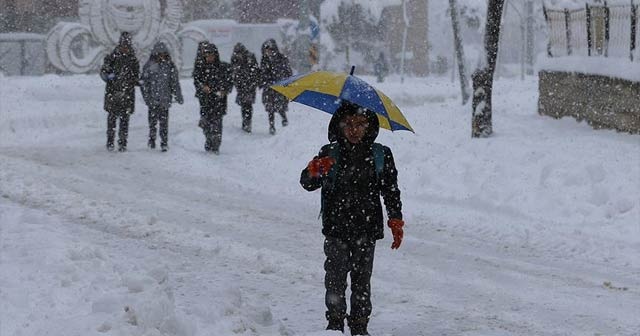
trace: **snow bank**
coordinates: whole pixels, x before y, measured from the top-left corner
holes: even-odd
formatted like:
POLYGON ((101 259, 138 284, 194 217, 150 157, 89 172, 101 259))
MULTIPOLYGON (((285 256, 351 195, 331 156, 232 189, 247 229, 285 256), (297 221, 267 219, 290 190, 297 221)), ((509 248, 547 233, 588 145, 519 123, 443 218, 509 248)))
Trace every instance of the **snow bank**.
POLYGON ((0 201, 0 218, 3 240, 1 287, 4 304, 1 313, 3 317, 2 334, 31 335, 96 335, 100 334, 119 335, 165 335, 188 336, 195 334, 184 316, 176 312, 173 296, 168 284, 169 274, 163 268, 149 269, 139 269, 135 263, 124 263, 126 255, 112 255, 100 246, 90 245, 80 239, 76 230, 61 230, 61 219, 35 210, 23 210, 4 201, 0 201))
MULTIPOLYGON (((197 126, 198 107, 190 80, 181 81, 186 102, 171 109, 169 153, 147 150, 147 114, 139 99, 131 120, 129 153, 107 153, 104 148, 106 115, 102 109, 104 83, 96 76, 0 78, 0 213, 1 247, 0 298, 1 334, 14 335, 337 335, 324 331, 323 275, 318 193, 304 193, 298 183, 300 171, 326 141, 327 114, 291 103, 288 128, 278 127, 277 136, 269 136, 266 112, 256 103, 251 136, 240 131, 241 114, 231 95, 220 157, 203 153, 203 137, 197 126)), ((494 136, 488 139, 470 139, 470 106, 461 106, 458 86, 443 78, 407 78, 404 84, 392 76, 377 86, 398 104, 417 133, 381 131, 378 141, 392 148, 397 165, 407 227, 401 251, 389 251, 390 237, 380 242, 374 273, 374 312, 370 331, 396 335, 461 334, 491 335, 506 331, 514 335, 594 333, 632 335, 640 325, 637 319, 640 219, 640 137, 592 129, 587 125, 537 116, 537 79, 496 81, 494 99, 494 136)))
POLYGON ((604 76, 629 80, 629 81, 640 82, 640 63, 632 62, 625 58, 608 57, 565 56, 563 57, 541 57, 537 64, 539 70, 557 71, 566 72, 573 72, 585 74, 599 75, 604 76))

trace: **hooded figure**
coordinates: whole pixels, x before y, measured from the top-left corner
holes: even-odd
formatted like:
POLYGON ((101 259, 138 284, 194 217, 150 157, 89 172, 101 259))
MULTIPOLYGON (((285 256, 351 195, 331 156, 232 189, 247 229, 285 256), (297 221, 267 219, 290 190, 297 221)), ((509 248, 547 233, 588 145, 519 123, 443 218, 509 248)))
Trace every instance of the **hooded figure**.
POLYGON ((368 335, 367 327, 372 308, 370 297, 371 293, 370 283, 376 240, 384 238, 383 213, 380 197, 382 196, 394 238, 393 249, 398 248, 402 240, 402 206, 397 181, 397 172, 390 148, 374 142, 379 132, 379 121, 375 113, 345 101, 340 106, 331 119, 328 129, 329 144, 322 147, 319 153, 301 173, 300 182, 304 189, 311 191, 321 188, 321 210, 323 227, 325 260, 325 281, 328 330, 344 330, 344 321, 347 317, 352 335, 368 335), (351 312, 347 315, 346 294, 348 272, 351 277, 351 312))
POLYGON ((222 134, 222 116, 226 114, 227 102, 227 96, 232 89, 233 85, 231 75, 231 69, 229 64, 221 61, 217 47, 213 43, 208 43, 203 46, 201 59, 202 61, 199 65, 197 57, 193 74, 196 91, 196 96, 199 100, 201 108, 200 113, 201 117, 199 125, 202 129, 206 139, 205 144, 205 150, 218 155, 222 134))
POLYGON ((142 95, 145 102, 149 109, 149 135, 148 144, 149 148, 155 148, 155 142, 157 131, 156 127, 159 122, 160 127, 161 147, 163 152, 168 149, 168 112, 174 98, 180 104, 184 103, 180 87, 178 70, 172 60, 168 49, 164 43, 158 41, 153 48, 148 62, 144 65, 140 83, 142 95))
POLYGON ((134 113, 135 101, 135 87, 138 83, 139 71, 139 64, 132 46, 131 36, 128 32, 123 32, 120 37, 119 42, 111 54, 107 55, 104 59, 100 72, 100 77, 107 83, 104 102, 104 109, 108 113, 107 132, 107 149, 111 152, 114 148, 114 142, 116 122, 119 118, 119 151, 126 151, 129 119, 130 115, 134 113))
POLYGON ((292 71, 287 57, 280 53, 274 39, 269 39, 263 43, 261 50, 262 54, 260 66, 261 74, 261 84, 260 86, 263 90, 262 101, 268 114, 271 134, 275 134, 275 130, 274 115, 277 111, 282 117, 282 127, 288 126, 288 120, 286 114, 288 107, 288 101, 286 97, 270 88, 271 85, 292 75, 292 71))
POLYGON ((197 73, 199 67, 201 67, 204 62, 204 53, 205 47, 210 43, 207 41, 202 41, 198 43, 198 45, 196 53, 196 57, 194 63, 194 69, 191 76, 195 77, 196 71, 197 73))
POLYGON ((383 82, 388 73, 388 65, 387 63, 383 52, 380 52, 379 55, 378 59, 375 61, 374 66, 374 73, 377 79, 378 84, 379 83, 383 82))
POLYGON ((237 43, 234 47, 233 53, 231 58, 231 62, 233 75, 233 83, 237 92, 236 103, 241 106, 242 116, 242 128, 246 133, 251 133, 252 106, 255 102, 256 92, 260 75, 260 69, 254 54, 247 50, 243 44, 237 43))

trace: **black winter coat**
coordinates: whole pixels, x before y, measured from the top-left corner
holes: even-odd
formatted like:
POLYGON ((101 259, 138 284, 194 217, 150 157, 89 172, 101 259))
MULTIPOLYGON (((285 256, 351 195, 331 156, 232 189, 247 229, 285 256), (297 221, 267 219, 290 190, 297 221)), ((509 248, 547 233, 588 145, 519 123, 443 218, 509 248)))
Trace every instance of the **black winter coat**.
POLYGON ((247 50, 245 47, 234 49, 231 59, 231 63, 233 75, 233 84, 237 92, 236 103, 240 105, 247 104, 252 104, 255 102, 256 92, 260 78, 260 68, 257 62, 255 55, 247 50))
POLYGON ((201 107, 217 110, 224 114, 227 106, 227 97, 233 86, 231 68, 229 63, 219 61, 211 63, 204 62, 195 68, 193 74, 196 91, 196 97, 199 99, 201 107), (211 90, 210 94, 205 93, 203 89, 206 84, 211 90))
POLYGON ((173 62, 169 59, 163 61, 158 59, 158 55, 163 53, 168 54, 168 50, 162 42, 158 42, 154 47, 150 58, 144 66, 141 77, 139 82, 143 98, 146 104, 150 107, 159 107, 167 109, 171 106, 174 97, 180 103, 183 99, 179 79, 179 73, 177 68, 173 62))
POLYGON ((289 103, 286 97, 270 88, 270 86, 279 81, 292 76, 292 70, 289 64, 288 58, 279 52, 276 52, 275 56, 269 57, 263 52, 260 65, 262 82, 260 87, 263 88, 262 101, 264 105, 281 106, 285 106, 289 103))
POLYGON ((331 152, 330 148, 336 144, 339 146, 339 156, 332 169, 334 173, 333 178, 326 176, 315 178, 309 177, 307 167, 301 172, 300 182, 304 189, 310 192, 322 187, 322 217, 323 227, 322 231, 325 236, 349 240, 364 238, 375 239, 382 239, 384 235, 383 215, 380 196, 383 197, 388 217, 402 219, 402 204, 400 198, 400 191, 397 185, 397 172, 391 150, 387 146, 382 146, 384 154, 384 165, 381 173, 377 175, 372 146, 378 133, 379 124, 376 116, 372 113, 368 114, 369 128, 361 143, 354 145, 350 143, 344 138, 338 124, 345 114, 339 110, 333 117, 329 127, 329 139, 334 143, 323 146, 317 157, 329 156, 331 152))
POLYGON ((105 57, 101 68, 100 75, 103 80, 107 83, 104 102, 104 108, 106 112, 115 114, 126 113, 133 114, 135 106, 135 86, 137 85, 139 77, 139 63, 135 55, 132 51, 124 55, 117 46, 114 51, 105 57))

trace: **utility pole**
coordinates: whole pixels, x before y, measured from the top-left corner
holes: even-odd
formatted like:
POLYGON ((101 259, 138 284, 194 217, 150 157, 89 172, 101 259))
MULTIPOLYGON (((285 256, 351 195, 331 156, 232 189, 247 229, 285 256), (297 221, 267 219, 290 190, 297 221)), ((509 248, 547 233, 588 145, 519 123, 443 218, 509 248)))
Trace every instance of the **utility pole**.
POLYGON ((403 17, 404 27, 402 45, 401 69, 401 83, 404 83, 404 77, 406 53, 406 43, 409 24, 409 22, 406 9, 406 1, 408 0, 403 0, 402 3, 403 17))
POLYGON ((311 71, 310 56, 311 42, 309 12, 309 0, 300 0, 299 11, 298 38, 297 36, 297 51, 296 55, 297 57, 298 71, 301 73, 305 73, 311 71))
POLYGON ((457 57, 458 69, 459 74, 461 91, 462 101, 463 105, 467 103, 469 96, 467 85, 467 80, 465 68, 465 61, 464 52, 461 39, 460 32, 458 16, 458 9, 457 5, 456 0, 449 0, 450 12, 453 30, 454 45, 455 53, 457 57))

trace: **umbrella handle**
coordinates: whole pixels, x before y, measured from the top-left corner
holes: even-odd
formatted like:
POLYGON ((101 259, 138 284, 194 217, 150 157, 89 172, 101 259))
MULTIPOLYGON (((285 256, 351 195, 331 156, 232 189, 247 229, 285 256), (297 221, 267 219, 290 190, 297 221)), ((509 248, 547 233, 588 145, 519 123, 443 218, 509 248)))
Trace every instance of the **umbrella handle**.
POLYGON ((350 75, 353 75, 355 70, 355 65, 352 65, 350 72, 350 75))

